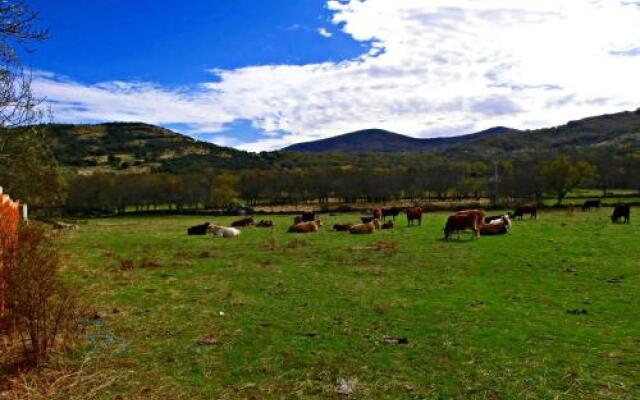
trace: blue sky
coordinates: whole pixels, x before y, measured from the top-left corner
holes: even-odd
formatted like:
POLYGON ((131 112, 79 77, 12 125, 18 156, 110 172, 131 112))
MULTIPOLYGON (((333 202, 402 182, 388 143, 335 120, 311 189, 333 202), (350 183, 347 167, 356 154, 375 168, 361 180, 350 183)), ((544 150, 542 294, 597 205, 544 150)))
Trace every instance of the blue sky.
POLYGON ((640 66, 640 9, 637 2, 610 0, 482 0, 406 0, 399 2, 384 0, 189 0, 182 3, 145 0, 30 0, 33 7, 41 12, 41 23, 50 26, 52 37, 26 58, 36 73, 33 86, 38 94, 46 97, 59 122, 142 121, 169 127, 201 139, 256 151, 280 148, 291 143, 322 138, 358 129, 379 127, 418 137, 444 136, 467 133, 497 125, 530 128, 561 124, 568 120, 603 113, 638 108, 640 89, 632 83, 640 66))

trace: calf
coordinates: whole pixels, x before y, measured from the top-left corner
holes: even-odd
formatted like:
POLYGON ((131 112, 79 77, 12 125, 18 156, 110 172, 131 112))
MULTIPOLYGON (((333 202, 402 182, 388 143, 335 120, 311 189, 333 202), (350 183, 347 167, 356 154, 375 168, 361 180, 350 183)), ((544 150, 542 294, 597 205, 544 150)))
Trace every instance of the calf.
POLYGON ((480 238, 480 233, 477 216, 473 214, 462 214, 450 216, 447 220, 444 230, 444 236, 445 240, 449 240, 449 239, 454 232, 459 232, 465 230, 471 230, 473 233, 475 238, 480 238))
POLYGON ((630 206, 627 204, 622 204, 616 206, 611 217, 612 222, 615 223, 620 222, 621 218, 625 224, 631 223, 630 222, 630 206))
POLYGON ((394 223, 392 219, 391 221, 385 222, 383 223, 382 228, 384 230, 389 230, 394 228, 394 223))
POLYGON ((333 225, 333 229, 336 231, 341 232, 349 231, 353 224, 348 223, 346 224, 337 224, 333 225))
POLYGON ((214 236, 226 238, 238 237, 241 233, 239 229, 230 227, 227 227, 212 225, 208 228, 208 232, 214 235, 214 236))
POLYGON ((582 211, 589 211, 593 208, 599 209, 601 206, 601 200, 600 199, 596 200, 586 200, 582 207, 582 211))
POLYGON ((230 225, 233 227, 244 227, 254 225, 254 221, 252 217, 248 217, 240 220, 235 221, 230 225))
POLYGON ((508 233, 511 227, 511 222, 508 216, 504 216, 500 218, 502 219, 492 221, 488 224, 482 224, 480 227, 480 235, 499 235, 508 233))
POLYGON ((258 227, 269 228, 274 226, 272 221, 270 220, 261 220, 256 226, 258 227))
POLYGON ((190 227, 187 231, 188 235, 206 235, 207 232, 210 225, 209 221, 207 223, 190 227))

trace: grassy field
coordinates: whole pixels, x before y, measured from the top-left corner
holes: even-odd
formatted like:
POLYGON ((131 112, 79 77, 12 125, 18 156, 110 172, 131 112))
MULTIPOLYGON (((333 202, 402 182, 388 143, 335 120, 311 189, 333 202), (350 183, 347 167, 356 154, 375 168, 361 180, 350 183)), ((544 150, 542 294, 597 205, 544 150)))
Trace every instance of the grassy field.
MULTIPOLYGON (((304 236, 285 233, 291 217, 274 217, 275 229, 247 228, 237 240, 185 236, 186 227, 203 221, 202 217, 132 218, 93 220, 62 240, 66 261, 64 276, 78 288, 78 297, 101 317, 88 322, 87 345, 69 357, 68 364, 84 359, 87 371, 92 365, 101 375, 101 387, 91 393, 94 398, 223 399, 318 399, 347 397, 336 392, 342 378, 353 388, 352 399, 640 399, 640 225, 612 225, 608 219, 609 210, 568 216, 562 212, 543 212, 537 221, 517 222, 510 235, 449 242, 441 241, 445 213, 427 215, 422 227, 406 228, 402 215, 397 229, 363 237, 333 232, 327 225, 358 220, 357 215, 322 216, 327 224, 321 232, 304 236), (408 338, 408 344, 386 344, 383 337, 408 338), (204 345, 197 342, 207 336, 219 343, 204 345)), ((88 389, 79 385, 59 398, 88 389)), ((215 222, 230 223, 230 218, 218 218, 215 222)))

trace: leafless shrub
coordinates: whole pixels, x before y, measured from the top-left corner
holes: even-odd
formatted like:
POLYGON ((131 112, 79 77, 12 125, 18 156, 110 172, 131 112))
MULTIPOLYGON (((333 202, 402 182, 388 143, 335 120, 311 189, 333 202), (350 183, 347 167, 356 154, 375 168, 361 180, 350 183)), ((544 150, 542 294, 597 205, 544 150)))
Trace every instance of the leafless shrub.
POLYGON ((32 224, 20 228, 15 257, 10 265, 6 265, 7 287, 6 293, 7 311, 7 319, 14 334, 18 336, 28 359, 37 364, 45 360, 57 344, 64 344, 74 330, 74 300, 69 290, 63 285, 58 276, 58 270, 60 259, 57 247, 44 226, 32 224))

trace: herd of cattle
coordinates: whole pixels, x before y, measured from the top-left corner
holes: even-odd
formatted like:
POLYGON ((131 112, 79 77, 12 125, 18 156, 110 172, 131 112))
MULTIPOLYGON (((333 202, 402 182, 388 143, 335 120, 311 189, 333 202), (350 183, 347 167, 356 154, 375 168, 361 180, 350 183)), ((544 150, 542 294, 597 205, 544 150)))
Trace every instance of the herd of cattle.
MULTIPOLYGON (((463 231, 471 231, 474 238, 490 235, 500 235, 508 233, 512 226, 512 220, 521 219, 527 216, 531 219, 537 219, 538 209, 534 204, 517 207, 514 211, 503 215, 489 216, 481 209, 459 211, 448 217, 444 227, 444 239, 448 240, 455 234, 459 235, 463 231)), ((392 208, 373 208, 370 215, 361 217, 361 222, 356 224, 346 223, 333 225, 333 230, 339 232, 349 232, 353 234, 371 234, 380 229, 384 230, 395 229, 395 219, 403 210, 407 217, 407 226, 421 225, 424 209, 420 207, 410 207, 403 209, 394 207, 392 208), (387 220, 390 216, 392 220, 387 220)), ((261 220, 257 224, 251 216, 233 222, 229 228, 208 223, 191 227, 187 231, 188 235, 199 235, 212 234, 219 237, 229 238, 239 236, 241 232, 239 228, 254 226, 262 228, 271 228, 275 226, 271 220, 261 220)), ((305 212, 294 218, 293 224, 287 230, 292 233, 309 233, 316 232, 323 226, 323 222, 317 216, 315 212, 305 212)), ((630 206, 626 204, 616 205, 611 216, 612 223, 620 222, 630 223, 630 206)), ((581 210, 588 211, 601 206, 600 200, 593 200, 584 203, 581 210)), ((568 209, 572 212, 575 206, 569 205, 568 209)))

